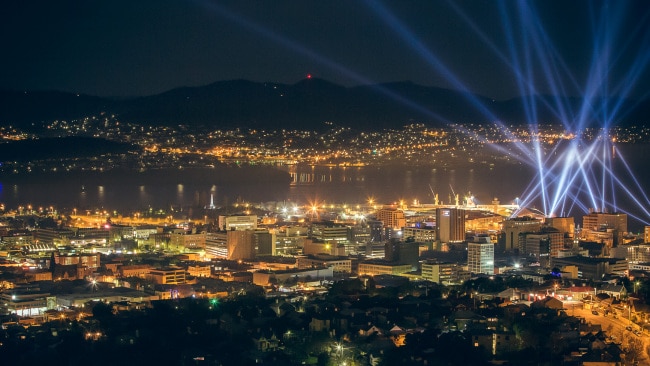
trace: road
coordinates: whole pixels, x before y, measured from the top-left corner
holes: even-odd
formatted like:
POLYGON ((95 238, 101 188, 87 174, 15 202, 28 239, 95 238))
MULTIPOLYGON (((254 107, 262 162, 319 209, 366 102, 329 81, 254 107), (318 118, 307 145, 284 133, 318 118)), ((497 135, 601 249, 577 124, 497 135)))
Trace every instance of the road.
POLYGON ((592 314, 592 310, 582 308, 582 304, 573 306, 572 304, 565 304, 567 314, 570 315, 584 318, 587 323, 597 324, 601 325, 602 330, 606 332, 608 336, 614 336, 616 342, 620 342, 626 337, 636 337, 643 342, 643 351, 639 360, 639 365, 646 365, 650 366, 650 358, 648 354, 648 350, 650 346, 650 336, 646 333, 642 333, 641 336, 637 336, 630 331, 626 330, 626 326, 630 326, 634 329, 640 329, 638 325, 630 323, 628 319, 620 316, 616 319, 612 315, 604 316, 601 310, 598 315, 592 314))

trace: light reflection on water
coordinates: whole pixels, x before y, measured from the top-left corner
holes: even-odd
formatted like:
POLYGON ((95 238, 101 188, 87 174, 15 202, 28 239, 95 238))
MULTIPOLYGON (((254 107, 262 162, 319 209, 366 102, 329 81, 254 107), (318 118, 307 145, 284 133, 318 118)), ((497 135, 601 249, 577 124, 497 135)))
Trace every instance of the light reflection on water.
MULTIPOLYGON (((55 206, 62 210, 99 208, 121 211, 131 211, 149 208, 207 207, 213 194, 216 207, 243 201, 254 203, 287 202, 302 204, 317 202, 340 203, 366 203, 371 196, 377 204, 396 202, 403 199, 407 202, 433 203, 435 193, 441 203, 454 203, 453 193, 462 196, 470 192, 476 197, 477 204, 489 202, 496 197, 504 204, 511 203, 522 194, 535 175, 534 169, 521 165, 490 165, 475 163, 453 168, 393 165, 389 166, 345 167, 298 165, 278 167, 290 175, 287 182, 267 182, 266 173, 257 174, 255 168, 228 184, 220 184, 208 177, 196 181, 183 173, 174 181, 162 181, 153 178, 144 181, 122 180, 121 173, 105 173, 109 179, 89 183, 81 177, 72 177, 24 180, 17 183, 0 181, 0 202, 12 209, 21 205, 55 206)), ((643 158, 650 149, 646 146, 627 147, 626 156, 642 187, 650 186, 650 173, 644 166, 643 158)), ((618 203, 620 207, 626 207, 626 197, 622 194, 618 203)))

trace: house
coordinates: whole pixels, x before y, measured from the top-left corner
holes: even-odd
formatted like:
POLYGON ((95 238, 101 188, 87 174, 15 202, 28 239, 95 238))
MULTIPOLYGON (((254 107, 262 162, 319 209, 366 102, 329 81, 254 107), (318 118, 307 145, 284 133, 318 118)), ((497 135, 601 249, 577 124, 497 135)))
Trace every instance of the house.
POLYGON ((253 336, 253 341, 255 345, 257 350, 264 352, 274 351, 278 350, 280 345, 280 341, 274 333, 270 335, 266 335, 262 333, 253 336))
POLYGON ((364 330, 362 327, 359 332, 360 336, 369 337, 367 336, 376 335, 383 335, 383 333, 381 329, 374 325, 371 325, 368 329, 364 330))
POLYGON ((599 294, 603 293, 620 300, 622 298, 623 298, 627 297, 628 293, 625 287, 621 284, 613 284, 607 283, 599 289, 597 290, 598 294, 599 294))
POLYGON ((541 307, 551 309, 559 310, 563 309, 563 302, 555 298, 548 296, 546 298, 542 299, 536 301, 531 304, 531 307, 541 307))

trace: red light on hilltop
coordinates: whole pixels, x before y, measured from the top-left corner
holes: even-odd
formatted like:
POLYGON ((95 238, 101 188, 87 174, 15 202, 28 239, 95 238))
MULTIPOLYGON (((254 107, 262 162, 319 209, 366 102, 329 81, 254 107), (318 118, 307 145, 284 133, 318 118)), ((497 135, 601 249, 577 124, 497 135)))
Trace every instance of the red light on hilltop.
POLYGON ((306 77, 308 79, 312 79, 312 74, 307 74, 306 77))

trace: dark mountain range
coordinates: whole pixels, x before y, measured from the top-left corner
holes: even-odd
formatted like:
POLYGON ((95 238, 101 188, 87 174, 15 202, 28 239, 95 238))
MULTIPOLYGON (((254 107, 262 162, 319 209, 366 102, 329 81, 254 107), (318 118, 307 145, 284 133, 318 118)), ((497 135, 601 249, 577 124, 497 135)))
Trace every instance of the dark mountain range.
MULTIPOLYGON (((68 120, 101 113, 116 114, 121 121, 157 125, 202 125, 214 128, 229 128, 236 127, 251 128, 324 129, 326 122, 359 129, 397 128, 409 123, 421 122, 431 126, 439 126, 449 122, 464 123, 488 123, 497 120, 510 124, 541 123, 553 123, 562 120, 575 121, 582 105, 582 98, 558 98, 546 96, 497 101, 477 95, 403 82, 360 86, 348 88, 333 84, 321 79, 305 79, 295 84, 259 83, 242 80, 223 81, 200 87, 177 88, 157 95, 119 100, 59 92, 0 92, 0 124, 24 127, 50 120, 68 120), (528 119, 524 103, 526 99, 536 106, 535 120, 528 119), (552 112, 559 109, 558 102, 565 112, 561 117, 552 112)), ((619 125, 644 124, 650 120, 650 100, 639 101, 608 99, 589 106, 585 122, 596 121, 601 125, 605 111, 621 105, 612 122, 619 125)))

